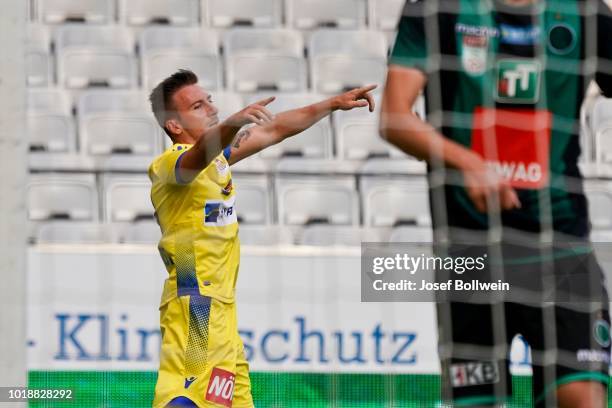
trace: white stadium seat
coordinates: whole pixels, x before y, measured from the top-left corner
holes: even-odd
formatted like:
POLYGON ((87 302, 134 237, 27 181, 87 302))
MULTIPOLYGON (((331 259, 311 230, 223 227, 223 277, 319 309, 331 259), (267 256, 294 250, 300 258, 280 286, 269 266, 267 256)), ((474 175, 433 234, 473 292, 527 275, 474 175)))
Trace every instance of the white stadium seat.
POLYGON ((125 225, 122 229, 120 240, 122 243, 129 244, 146 244, 155 245, 158 243, 162 236, 160 228, 156 221, 150 221, 144 220, 125 225))
POLYGON ((374 157, 390 157, 391 146, 379 137, 378 132, 378 126, 376 122, 369 120, 357 120, 348 118, 348 120, 338 120, 336 129, 337 141, 337 150, 340 158, 352 160, 357 159, 359 160, 374 157))
POLYGON ((612 183, 608 181, 596 180, 586 180, 584 184, 584 190, 588 200, 589 216, 592 225, 594 229, 612 229, 612 183))
POLYGON ((58 85, 68 88, 83 88, 89 86, 102 86, 116 88, 122 88, 133 87, 137 85, 137 64, 134 55, 134 42, 132 33, 124 27, 118 26, 96 26, 69 25, 59 27, 56 32, 55 42, 58 61, 58 85))
POLYGON ((305 225, 313 223, 325 223, 337 225, 359 225, 359 209, 355 181, 352 176, 297 176, 280 174, 276 180, 276 187, 278 206, 279 224, 284 225, 305 225))
POLYGON ((610 139, 612 136, 612 99, 601 96, 596 99, 591 114, 591 127, 594 137, 596 161, 608 163, 612 162, 612 143, 610 139))
POLYGON ((28 24, 27 29, 25 61, 26 69, 26 82, 28 86, 47 86, 53 83, 53 69, 54 65, 53 60, 53 56, 50 51, 51 37, 48 27, 36 24, 28 24))
POLYGON ((321 246, 329 247, 330 246, 359 246, 364 242, 384 242, 387 234, 383 229, 348 226, 324 225, 312 225, 304 228, 298 243, 302 245, 321 246))
POLYGON ((366 17, 367 13, 366 0, 285 0, 288 25, 300 29, 313 29, 319 27, 335 27, 345 29, 351 29, 364 28, 366 24, 366 17))
POLYGON ((27 200, 29 217, 30 221, 42 221, 58 219, 65 219, 77 221, 95 221, 99 220, 98 207, 98 197, 95 176, 91 174, 35 174, 30 176, 27 188, 27 200))
POLYGON ((103 206, 104 218, 105 222, 134 222, 142 220, 154 220, 154 209, 151 202, 150 195, 151 183, 146 175, 120 174, 105 174, 102 179, 102 189, 104 196, 103 206))
MULTIPOLYGON (((329 118, 326 117, 319 121, 311 127, 306 130, 262 151, 259 157, 266 158, 278 158, 284 156, 299 156, 307 158, 332 158, 332 132, 329 118)), ((275 99, 272 103, 268 105, 268 109, 274 114, 302 107, 311 104, 322 101, 325 98, 316 94, 277 94, 275 99)), ((248 102, 253 103, 271 95, 267 94, 257 94, 250 98, 248 102)))
POLYGON ((76 222, 52 221, 43 223, 38 226, 35 238, 36 244, 43 244, 48 243, 57 244, 107 244, 119 242, 119 230, 116 225, 93 222, 76 222))
POLYGON ((369 0, 369 16, 370 26, 374 26, 376 29, 388 31, 394 31, 399 21, 403 7, 406 2, 405 0, 369 0))
POLYGON ((384 82, 387 68, 387 55, 386 40, 383 34, 377 31, 330 30, 330 29, 314 31, 310 37, 309 56, 313 87, 317 92, 328 93, 337 93, 345 89, 371 84, 377 84, 381 89, 384 82))
POLYGON ((165 27, 157 26, 144 29, 140 37, 140 50, 142 58, 142 76, 144 86, 148 89, 152 89, 162 80, 182 68, 188 68, 198 75, 200 85, 209 90, 215 90, 222 87, 222 66, 219 51, 219 39, 216 31, 196 28, 178 27, 165 27))
POLYGON ((263 246, 267 247, 281 245, 293 245, 293 234, 289 228, 276 225, 245 225, 241 224, 239 228, 239 238, 242 245, 248 245, 263 246))
POLYGON ((223 120, 235 113, 241 110, 246 106, 240 94, 232 92, 222 92, 219 91, 215 92, 211 92, 212 100, 214 105, 218 110, 218 116, 220 120, 223 120))
POLYGON ((428 243, 433 241, 433 233, 431 227, 411 226, 405 225, 401 225, 392 229, 389 239, 389 242, 393 242, 424 243, 428 243))
POLYGON ((200 0, 119 0, 120 10, 120 20, 125 22, 129 25, 141 26, 156 23, 175 25, 197 25, 200 13, 200 0))
POLYGON ((332 114, 332 122, 334 127, 336 138, 336 150, 340 158, 347 160, 361 160, 374 157, 390 157, 393 147, 380 138, 378 130, 378 120, 380 109, 380 96, 374 94, 375 111, 371 112, 366 108, 355 109, 348 111, 337 111, 332 114))
POLYGON ((41 21, 48 24, 54 24, 68 22, 82 22, 98 24, 110 23, 114 21, 116 12, 115 8, 116 4, 115 0, 35 0, 36 4, 36 13, 41 21))
POLYGON ((360 187, 364 212, 364 222, 365 226, 388 227, 404 224, 431 225, 429 205, 427 180, 423 177, 415 178, 398 178, 374 176, 363 176, 360 187))
POLYGON ((266 176, 249 175, 233 173, 233 184, 238 193, 236 201, 236 210, 241 224, 270 224, 272 217, 272 209, 270 193, 270 184, 266 176))
POLYGON ((282 21, 282 0, 203 0, 206 5, 205 15, 209 26, 217 28, 225 28, 233 26, 240 26, 247 25, 260 28, 278 27, 282 21))
POLYGON ((27 118, 26 127, 30 151, 38 151, 52 153, 67 153, 76 151, 76 132, 71 107, 71 100, 65 92, 53 89, 38 89, 30 88, 27 93, 27 118))
POLYGON ((236 28, 226 32, 224 39, 224 50, 226 58, 227 78, 227 87, 238 92, 255 92, 259 90, 273 90, 287 92, 298 92, 306 89, 307 83, 306 63, 303 57, 304 49, 301 35, 296 31, 281 29, 252 29, 236 28))
POLYGON ((152 114, 145 94, 137 91, 105 90, 90 90, 83 93, 79 99, 78 108, 79 132, 82 152, 89 155, 127 154, 147 156, 154 156, 162 152, 162 130, 157 123, 152 114))

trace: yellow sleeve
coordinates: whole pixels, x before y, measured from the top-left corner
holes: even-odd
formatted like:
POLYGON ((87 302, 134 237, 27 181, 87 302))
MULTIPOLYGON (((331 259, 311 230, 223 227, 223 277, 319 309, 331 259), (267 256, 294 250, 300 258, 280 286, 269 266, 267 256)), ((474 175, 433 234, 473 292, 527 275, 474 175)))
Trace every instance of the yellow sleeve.
POLYGON ((180 161, 183 155, 189 149, 182 149, 180 150, 169 150, 157 158, 151 165, 149 169, 149 176, 152 182, 158 182, 170 184, 189 184, 182 181, 178 172, 180 161))

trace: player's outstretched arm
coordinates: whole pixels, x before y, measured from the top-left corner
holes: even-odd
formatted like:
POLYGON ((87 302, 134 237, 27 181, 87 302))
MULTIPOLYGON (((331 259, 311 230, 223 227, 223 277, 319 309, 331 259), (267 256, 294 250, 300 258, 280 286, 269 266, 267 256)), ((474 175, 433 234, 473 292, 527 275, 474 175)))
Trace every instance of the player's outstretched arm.
POLYGON ((362 107, 368 107, 371 113, 374 109, 374 101, 370 92, 378 85, 369 85, 349 91, 314 104, 276 114, 271 121, 253 122, 258 125, 240 131, 232 144, 229 162, 233 164, 266 148, 282 141, 287 138, 300 133, 331 113, 336 110, 349 110, 362 107))
POLYGON ((379 129, 381 137, 408 154, 429 162, 434 166, 450 166, 463 172, 465 186, 469 196, 478 210, 484 213, 487 209, 487 201, 492 195, 499 194, 501 209, 509 209, 521 207, 515 190, 502 180, 493 172, 489 170, 484 161, 478 154, 442 136, 430 125, 422 120, 412 112, 412 108, 420 93, 424 89, 427 79, 422 71, 397 65, 390 65, 382 101, 380 122, 379 129))
POLYGON ((253 123, 269 123, 272 119, 272 114, 267 110, 266 106, 273 101, 276 97, 270 97, 254 103, 229 117, 221 123, 205 130, 203 135, 194 143, 193 147, 184 153, 180 160, 179 164, 180 178, 183 183, 188 183, 194 179, 200 172, 232 142, 241 128, 246 125, 253 123))

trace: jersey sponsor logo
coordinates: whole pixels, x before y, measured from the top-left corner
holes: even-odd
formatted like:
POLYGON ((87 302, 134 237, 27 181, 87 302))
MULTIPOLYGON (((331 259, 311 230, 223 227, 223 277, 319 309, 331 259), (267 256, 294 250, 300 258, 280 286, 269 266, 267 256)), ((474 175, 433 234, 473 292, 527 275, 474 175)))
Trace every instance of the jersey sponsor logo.
POLYGON ((214 163, 218 173, 222 176, 226 175, 229 169, 229 167, 226 161, 221 159, 218 157, 214 159, 214 163))
POLYGON ((574 28, 564 23, 557 23, 550 28, 548 34, 548 48, 554 53, 558 55, 567 55, 576 47, 577 41, 577 36, 574 28))
POLYGON ((493 384, 499 382, 500 378, 499 374, 498 365, 494 362, 469 362, 467 363, 451 365, 450 370, 451 383, 453 387, 462 387, 486 384, 493 384))
POLYGON ((519 60, 506 59, 498 61, 497 68, 497 75, 496 100, 499 102, 521 104, 533 104, 538 102, 540 93, 541 71, 541 66, 539 62, 532 60, 519 60))
POLYGON ((585 349, 579 349, 576 354, 577 362, 597 362, 610 364, 610 354, 606 351, 601 350, 585 349))
POLYGON ((233 197, 228 200, 207 200, 204 207, 204 224, 207 226, 223 226, 232 224, 237 222, 237 215, 235 209, 235 197, 233 197))
POLYGON ((184 388, 187 389, 191 386, 191 384, 198 378, 193 376, 191 377, 185 378, 184 388))
POLYGON ((500 42, 511 45, 518 45, 527 46, 537 44, 541 34, 541 30, 539 26, 516 26, 505 24, 500 24, 500 42))
POLYGON ((474 115, 472 139, 472 149, 483 157, 491 169, 495 171, 513 187, 525 189, 538 189, 543 187, 548 183, 549 173, 550 130, 552 125, 552 114, 547 111, 536 111, 484 108, 480 107, 475 110, 474 115))
POLYGON ((466 35, 483 37, 494 38, 499 37, 499 29, 495 27, 483 26, 477 26, 461 23, 457 23, 455 26, 455 32, 466 35))
POLYGON ((542 180, 544 171, 539 163, 507 162, 487 161, 487 166, 512 184, 540 184, 542 180))
POLYGON ((599 345, 606 348, 611 345, 610 330, 610 326, 608 322, 602 319, 595 320, 593 327, 593 334, 596 341, 599 345))
POLYGON ((232 407, 232 402, 235 385, 235 377, 234 373, 215 367, 212 371, 206 394, 206 400, 212 402, 228 407, 232 407))
POLYGON ((484 36, 464 35, 462 43, 463 45, 461 53, 462 66, 467 73, 473 75, 482 75, 486 70, 487 64, 488 38, 484 36))

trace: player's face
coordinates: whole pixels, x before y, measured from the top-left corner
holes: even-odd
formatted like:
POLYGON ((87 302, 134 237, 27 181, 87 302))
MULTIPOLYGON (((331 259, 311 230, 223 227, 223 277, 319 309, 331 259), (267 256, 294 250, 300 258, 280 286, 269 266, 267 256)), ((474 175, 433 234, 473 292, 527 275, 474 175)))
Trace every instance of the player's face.
POLYGON ((197 85, 190 85, 182 88, 173 95, 173 101, 176 112, 177 120, 184 132, 196 141, 203 133, 208 128, 219 123, 218 114, 218 110, 213 104, 212 97, 201 87, 197 85))

